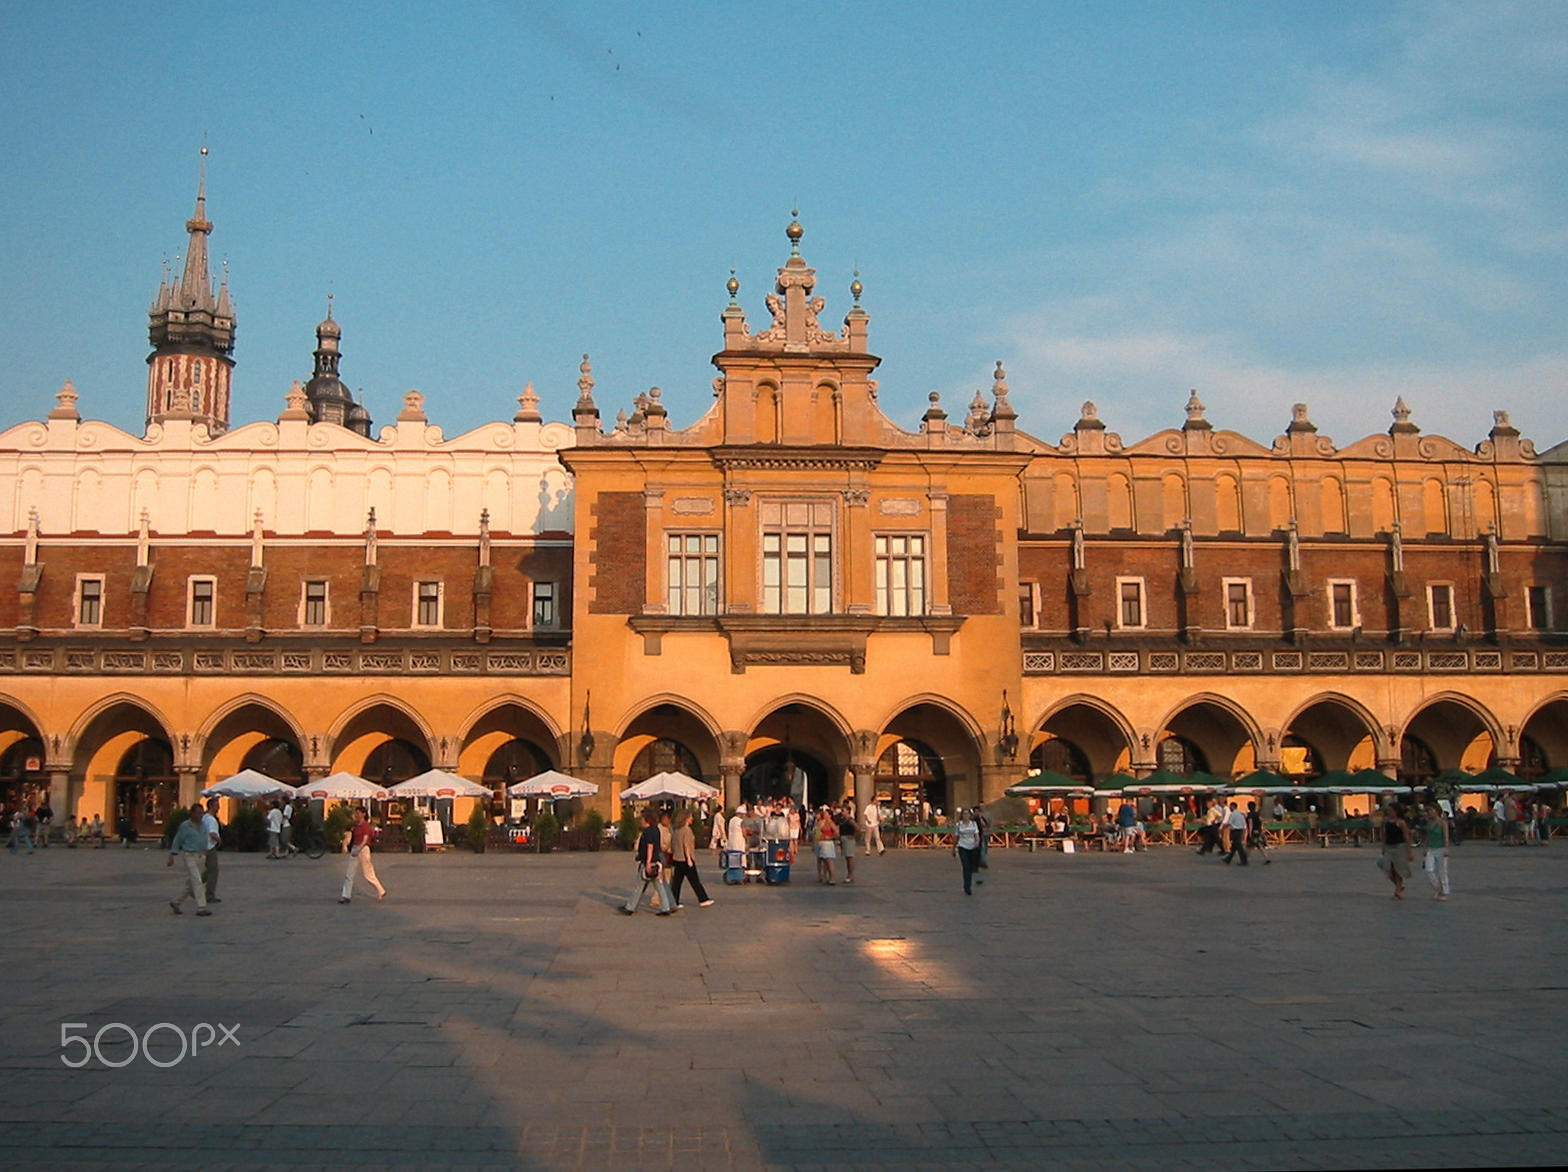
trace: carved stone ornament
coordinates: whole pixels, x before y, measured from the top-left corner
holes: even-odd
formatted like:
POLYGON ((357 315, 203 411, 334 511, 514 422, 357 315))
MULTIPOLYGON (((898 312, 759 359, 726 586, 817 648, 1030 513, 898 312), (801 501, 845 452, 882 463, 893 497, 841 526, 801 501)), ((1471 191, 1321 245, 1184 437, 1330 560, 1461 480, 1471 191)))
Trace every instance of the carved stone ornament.
POLYGON ((918 516, 921 511, 921 502, 913 498, 895 498, 882 498, 879 503, 879 512, 886 516, 918 516))
POLYGON ((670 506, 671 513, 685 515, 711 515, 715 510, 715 503, 713 499, 708 497, 694 497, 687 496, 674 498, 670 506))
POLYGON ((726 487, 723 492, 725 502, 729 505, 739 507, 748 506, 751 502, 753 493, 750 489, 738 487, 726 487))

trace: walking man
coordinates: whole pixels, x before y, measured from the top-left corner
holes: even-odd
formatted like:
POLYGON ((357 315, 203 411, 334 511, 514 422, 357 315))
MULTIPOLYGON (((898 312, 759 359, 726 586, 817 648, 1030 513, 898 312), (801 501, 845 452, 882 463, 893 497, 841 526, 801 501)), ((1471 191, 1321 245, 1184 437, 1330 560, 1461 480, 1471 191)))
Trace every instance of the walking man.
POLYGON ((283 822, 280 802, 274 798, 266 816, 266 828, 268 847, 267 859, 277 859, 283 857, 280 852, 281 833, 283 822))
POLYGON ((280 808, 280 833, 279 844, 281 857, 288 858, 297 853, 297 849, 292 844, 292 833, 293 803, 283 803, 280 808))
POLYGON ((206 891, 203 876, 203 864, 207 854, 208 834, 203 826, 204 808, 199 800, 192 804, 188 818, 181 823, 173 838, 166 866, 173 867, 177 857, 181 859, 184 871, 182 888, 178 896, 168 904, 175 915, 183 914, 182 905, 187 898, 195 898, 198 916, 208 916, 212 914, 207 905, 206 891))
POLYGON ((1236 802, 1230 802, 1225 824, 1230 837, 1229 850, 1221 856, 1227 865, 1231 863, 1233 855, 1240 854, 1240 865, 1244 866, 1248 865, 1246 846, 1247 820, 1246 814, 1238 808, 1236 802))
POLYGON ((376 890, 378 903, 386 898, 387 892, 377 877, 372 860, 371 842, 374 836, 374 830, 363 807, 356 807, 354 811, 354 823, 350 831, 349 857, 339 901, 340 905, 351 902, 355 877, 362 873, 366 883, 376 890))
MULTIPOLYGON (((676 906, 675 900, 664 874, 660 831, 655 811, 650 807, 641 815, 644 825, 636 847, 636 859, 641 887, 634 886, 630 898, 620 910, 627 915, 634 914, 649 886, 653 885, 660 902, 660 909, 657 914, 664 917, 674 913, 676 906)), ((741 816, 737 813, 731 824, 731 835, 741 816)))
POLYGON ((216 816, 217 801, 214 799, 207 804, 207 811, 201 818, 202 828, 207 837, 207 847, 205 857, 205 875, 204 884, 207 904, 222 902, 216 893, 220 868, 218 853, 221 843, 221 828, 216 816))
POLYGON ((863 812, 863 818, 865 829, 865 847, 868 857, 874 850, 877 855, 886 854, 880 832, 881 812, 874 794, 872 798, 866 805, 863 812))
POLYGON ((672 907, 681 907, 680 898, 683 882, 689 881, 701 907, 711 906, 714 902, 708 895, 701 881, 696 868, 696 840, 692 825, 692 812, 684 810, 678 815, 677 824, 672 833, 672 850, 674 877, 672 885, 673 897, 672 907))

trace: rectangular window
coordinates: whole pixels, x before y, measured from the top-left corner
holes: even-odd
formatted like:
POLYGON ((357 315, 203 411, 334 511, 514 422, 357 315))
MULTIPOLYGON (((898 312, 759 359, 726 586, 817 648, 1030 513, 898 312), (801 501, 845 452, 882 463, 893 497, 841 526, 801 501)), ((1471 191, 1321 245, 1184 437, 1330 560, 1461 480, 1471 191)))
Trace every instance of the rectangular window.
POLYGON ((715 533, 670 533, 667 537, 667 608, 671 615, 705 615, 718 613, 720 585, 720 556, 719 535, 715 533))
POLYGON ((414 626, 424 628, 440 627, 442 621, 441 607, 442 599, 441 583, 436 581, 421 581, 415 583, 415 617, 414 626))
POLYGON ((1359 625, 1356 591, 1356 583, 1348 581, 1331 581, 1329 585, 1330 599, 1330 627, 1337 629, 1351 629, 1359 625))
POLYGON ((762 544, 763 612, 775 614, 827 614, 832 612, 834 577, 833 540, 833 506, 827 502, 764 502, 762 544))
POLYGON ((187 626, 193 628, 211 628, 215 626, 215 602, 216 580, 210 577, 193 577, 188 580, 188 599, 187 626))
POLYGON ((74 622, 76 627, 95 628, 102 626, 103 611, 104 579, 100 576, 78 576, 77 581, 74 622))
POLYGON ((1454 604, 1453 585, 1444 583, 1428 584, 1429 617, 1431 629, 1435 631, 1451 631, 1455 629, 1456 623, 1454 604))
POLYGON ((1250 629, 1254 625, 1255 615, 1253 604, 1252 583, 1250 579, 1229 579, 1223 579, 1227 629, 1238 630, 1250 629))
POLYGON ((925 539, 923 535, 882 535, 875 538, 876 574, 876 614, 895 616, 923 615, 925 607, 925 539))
POLYGON ((1020 626, 1024 628, 1035 628, 1038 624, 1038 613, 1039 609, 1037 599, 1038 583, 1026 581, 1020 583, 1019 592, 1019 616, 1020 626))
POLYGON ((557 626, 557 609, 556 582, 534 582, 532 586, 532 625, 536 628, 548 628, 557 626))
POLYGON ((1529 585, 1527 589, 1528 624, 1531 630, 1544 631, 1552 629, 1550 587, 1543 585, 1529 585))
POLYGON ((303 583, 302 600, 301 625, 308 627, 325 627, 328 623, 328 583, 324 580, 308 580, 303 583))
POLYGON ((1119 578, 1116 580, 1118 605, 1118 627, 1125 629, 1140 629, 1146 625, 1144 594, 1144 581, 1140 578, 1119 578))

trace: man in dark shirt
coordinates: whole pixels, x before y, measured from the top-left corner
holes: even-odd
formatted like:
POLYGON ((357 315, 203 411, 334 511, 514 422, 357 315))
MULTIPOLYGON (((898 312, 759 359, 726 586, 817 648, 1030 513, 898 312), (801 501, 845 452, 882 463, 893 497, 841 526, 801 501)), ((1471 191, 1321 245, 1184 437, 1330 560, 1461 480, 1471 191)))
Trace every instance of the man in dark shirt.
POLYGON ((626 915, 634 914, 651 884, 659 897, 660 909, 657 914, 663 916, 672 915, 676 906, 670 886, 664 874, 662 840, 656 812, 650 807, 643 812, 642 820, 644 825, 636 847, 636 859, 640 886, 634 885, 631 896, 621 910, 626 915))

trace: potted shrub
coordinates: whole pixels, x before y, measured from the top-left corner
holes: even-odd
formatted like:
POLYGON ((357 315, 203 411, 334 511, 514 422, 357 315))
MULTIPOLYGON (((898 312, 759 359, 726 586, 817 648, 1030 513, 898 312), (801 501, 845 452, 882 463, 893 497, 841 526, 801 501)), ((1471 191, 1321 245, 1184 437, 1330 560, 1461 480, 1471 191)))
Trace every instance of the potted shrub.
POLYGON ((605 817, 598 809, 591 809, 583 816, 583 828, 589 844, 588 849, 592 851, 600 850, 604 837, 605 817))
POLYGON ((403 815, 401 827, 411 852, 416 853, 423 853, 425 848, 425 820, 422 814, 414 810, 409 810, 403 815))
POLYGON ((467 820, 467 832, 469 841, 476 853, 484 853, 489 829, 491 824, 488 816, 482 804, 477 804, 467 820))
POLYGON ((329 851, 336 853, 342 849, 342 843, 352 822, 352 816, 346 804, 338 803, 329 810, 323 824, 323 834, 329 851))
POLYGON ((551 850, 559 838, 560 826, 552 812, 544 809, 536 818, 533 825, 533 840, 538 851, 542 853, 551 850))
POLYGON ((634 847, 640 834, 640 823, 635 811, 628 807, 623 809, 617 828, 617 845, 619 849, 631 851, 634 847))

